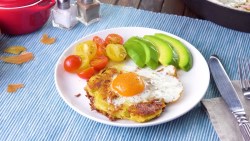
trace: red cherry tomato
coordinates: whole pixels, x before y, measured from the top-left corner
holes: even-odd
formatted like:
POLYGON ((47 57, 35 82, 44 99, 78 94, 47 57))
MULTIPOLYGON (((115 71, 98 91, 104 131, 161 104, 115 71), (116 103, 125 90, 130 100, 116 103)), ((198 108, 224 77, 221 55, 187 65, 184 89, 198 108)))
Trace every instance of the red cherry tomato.
POLYGON ((105 42, 102 38, 98 36, 94 36, 93 38, 93 42, 95 42, 97 46, 97 47, 101 47, 105 48, 106 47, 106 43, 105 42))
POLYGON ((98 71, 103 70, 101 69, 105 68, 108 63, 108 57, 107 57, 103 55, 102 56, 98 56, 91 61, 90 64, 93 68, 94 67, 95 70, 98 71))
POLYGON ((97 56, 105 55, 105 50, 106 44, 104 40, 100 37, 98 36, 94 36, 93 38, 93 42, 95 42, 97 46, 97 56))
POLYGON ((90 67, 84 70, 79 73, 76 74, 80 77, 80 78, 88 80, 90 78, 95 74, 95 70, 94 67, 90 67))
POLYGON ((106 44, 123 44, 123 39, 120 35, 116 34, 109 34, 105 39, 106 44))
POLYGON ((76 71, 81 65, 82 61, 80 57, 81 56, 75 55, 71 55, 67 57, 64 61, 64 68, 67 72, 71 72, 72 73, 76 72, 76 71))
POLYGON ((105 48, 101 47, 100 47, 97 48, 96 56, 97 56, 105 55, 105 51, 106 53, 105 48))

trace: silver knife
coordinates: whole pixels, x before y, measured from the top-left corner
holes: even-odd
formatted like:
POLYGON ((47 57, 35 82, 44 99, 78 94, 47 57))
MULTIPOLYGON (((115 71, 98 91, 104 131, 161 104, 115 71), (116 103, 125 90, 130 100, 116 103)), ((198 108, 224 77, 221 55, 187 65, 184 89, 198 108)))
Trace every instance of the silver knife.
POLYGON ((228 76, 219 59, 216 55, 212 55, 209 60, 208 62, 210 69, 210 71, 212 75, 218 89, 223 98, 229 107, 231 111, 235 117, 239 125, 240 131, 242 134, 244 140, 246 141, 250 141, 250 124, 246 116, 246 114, 243 107, 235 90, 228 76))

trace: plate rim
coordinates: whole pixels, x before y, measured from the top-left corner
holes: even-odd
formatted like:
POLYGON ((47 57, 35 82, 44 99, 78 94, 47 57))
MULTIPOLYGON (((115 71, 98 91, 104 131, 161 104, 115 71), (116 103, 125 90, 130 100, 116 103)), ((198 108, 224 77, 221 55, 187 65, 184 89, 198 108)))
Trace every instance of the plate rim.
POLYGON ((153 126, 169 122, 174 120, 184 115, 193 109, 202 99, 205 95, 208 89, 210 81, 210 71, 207 63, 206 60, 199 50, 194 46, 190 43, 184 39, 180 37, 169 32, 153 28, 143 27, 135 26, 129 27, 119 27, 103 29, 92 33, 91 34, 87 34, 79 39, 78 39, 69 45, 68 48, 65 49, 58 59, 55 65, 54 74, 54 79, 56 87, 57 90, 60 96, 63 100, 68 106, 79 114, 89 119, 90 120, 98 122, 102 124, 107 125, 118 127, 144 127, 153 126), (84 113, 79 109, 68 101, 67 101, 65 96, 64 96, 62 91, 61 91, 57 82, 58 70, 59 65, 58 65, 64 56, 64 55, 73 45, 82 40, 85 38, 96 35, 101 32, 106 32, 118 29, 120 30, 123 29, 130 29, 131 31, 131 28, 136 28, 136 29, 140 28, 142 29, 158 31, 163 33, 167 33, 167 34, 180 40, 186 44, 188 44, 196 51, 200 54, 206 63, 206 68, 208 71, 208 80, 205 91, 204 92, 198 100, 184 112, 175 117, 173 117, 166 121, 163 120, 158 122, 150 122, 150 121, 143 123, 139 123, 135 122, 135 124, 128 124, 118 123, 114 121, 107 122, 107 121, 94 117, 84 113))

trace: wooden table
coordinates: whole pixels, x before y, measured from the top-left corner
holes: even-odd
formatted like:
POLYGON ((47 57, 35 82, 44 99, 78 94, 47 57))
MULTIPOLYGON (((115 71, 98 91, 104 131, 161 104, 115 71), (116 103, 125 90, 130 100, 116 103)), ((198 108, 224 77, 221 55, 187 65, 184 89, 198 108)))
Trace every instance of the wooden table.
POLYGON ((99 0, 100 2, 105 3, 116 5, 131 7, 132 7, 145 10, 156 12, 172 14, 186 16, 194 18, 198 18, 198 16, 191 11, 184 3, 183 0, 99 0))

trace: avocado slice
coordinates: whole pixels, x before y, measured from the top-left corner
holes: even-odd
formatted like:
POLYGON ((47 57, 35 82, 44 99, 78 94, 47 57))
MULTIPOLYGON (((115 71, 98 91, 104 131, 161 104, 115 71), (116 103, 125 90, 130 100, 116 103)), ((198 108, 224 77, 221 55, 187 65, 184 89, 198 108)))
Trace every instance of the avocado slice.
POLYGON ((153 35, 145 35, 143 38, 147 40, 153 44, 157 49, 159 53, 159 61, 163 66, 174 65, 176 66, 176 62, 178 61, 178 57, 172 48, 170 44, 163 40, 153 35))
POLYGON ((146 56, 145 50, 144 50, 143 46, 141 46, 138 42, 134 42, 134 41, 129 40, 124 43, 125 50, 126 48, 127 53, 130 57, 135 63, 137 66, 141 67, 141 68, 145 66, 146 56))
POLYGON ((150 49, 147 47, 143 46, 143 43, 137 39, 140 37, 132 36, 134 37, 129 38, 127 42, 132 43, 130 44, 135 44, 137 48, 138 47, 140 49, 142 49, 142 47, 145 53, 145 64, 147 64, 150 60, 150 49))
POLYGON ((191 69, 193 64, 193 58, 191 52, 189 50, 183 43, 176 39, 168 35, 160 33, 156 33, 155 36, 171 44, 171 45, 177 54, 179 59, 178 60, 178 66, 179 68, 185 70, 183 71, 187 71, 191 69))
POLYGON ((132 37, 131 39, 134 41, 139 43, 144 47, 146 55, 146 60, 145 64, 150 68, 154 70, 159 66, 159 60, 158 62, 159 56, 159 54, 155 46, 150 42, 145 40, 145 39, 138 37, 132 37))

